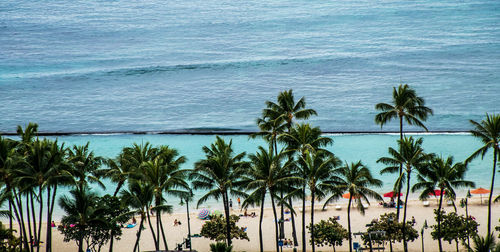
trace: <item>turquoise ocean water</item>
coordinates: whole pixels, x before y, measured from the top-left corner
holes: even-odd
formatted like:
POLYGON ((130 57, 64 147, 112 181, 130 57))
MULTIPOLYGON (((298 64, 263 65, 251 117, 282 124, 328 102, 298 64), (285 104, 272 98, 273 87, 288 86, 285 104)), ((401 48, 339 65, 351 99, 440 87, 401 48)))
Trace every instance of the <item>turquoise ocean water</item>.
MULTIPOLYGON (((187 161, 181 168, 192 169, 195 162, 204 157, 201 147, 210 144, 215 140, 215 136, 209 135, 76 135, 59 137, 59 141, 64 142, 67 146, 84 144, 89 140, 91 149, 98 155, 105 157, 114 157, 121 151, 123 147, 138 143, 150 142, 154 145, 168 145, 179 150, 181 154, 187 157, 187 161)), ((368 166, 377 178, 381 179, 384 183, 383 187, 376 190, 382 193, 390 191, 397 176, 389 174, 380 176, 379 171, 385 166, 375 163, 377 159, 383 156, 387 156, 387 150, 389 146, 396 147, 396 140, 400 138, 398 134, 345 134, 343 135, 328 135, 334 140, 334 144, 328 149, 335 153, 342 161, 353 162, 361 160, 368 166)), ((423 137, 424 141, 423 145, 426 152, 433 152, 444 157, 453 155, 456 162, 461 162, 482 145, 468 134, 426 134, 413 136, 418 137, 423 137)), ((471 163, 466 178, 477 183, 477 187, 489 188, 491 176, 491 168, 492 160, 491 155, 486 156, 484 160, 478 159, 471 163)), ((230 135, 222 137, 227 140, 232 139, 235 152, 255 153, 259 145, 265 145, 265 141, 258 139, 250 139, 246 136, 240 135, 230 135)), ((103 193, 114 193, 115 186, 107 182, 107 187, 104 191, 94 185, 94 189, 103 193)), ((220 208, 221 204, 211 200, 201 207, 220 208)), ((174 205, 176 210, 180 210, 179 199, 169 198, 169 203, 174 205)), ((196 198, 202 195, 203 191, 196 191, 196 198)), ((464 195, 463 190, 458 189, 459 195, 464 195)), ((411 198, 415 198, 419 195, 413 194, 411 198)), ((500 189, 497 183, 496 189, 500 189)))

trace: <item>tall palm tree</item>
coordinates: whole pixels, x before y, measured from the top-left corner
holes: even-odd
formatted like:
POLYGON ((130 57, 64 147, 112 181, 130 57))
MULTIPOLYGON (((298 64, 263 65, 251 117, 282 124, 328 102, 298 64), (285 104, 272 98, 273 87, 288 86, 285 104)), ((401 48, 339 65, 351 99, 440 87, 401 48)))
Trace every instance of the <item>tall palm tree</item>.
MULTIPOLYGON (((17 144, 9 139, 4 138, 0 136, 0 176, 1 180, 0 184, 0 188, 4 187, 8 197, 7 198, 9 206, 9 212, 13 213, 12 212, 12 205, 13 201, 10 193, 13 185, 13 169, 15 169, 15 165, 18 160, 22 157, 16 153, 15 144, 17 144)), ((13 229, 13 217, 12 214, 9 218, 9 229, 13 229)))
MULTIPOLYGON (((47 218, 51 221, 51 215, 54 204, 50 202, 51 198, 50 189, 57 181, 60 176, 60 166, 64 161, 64 147, 59 147, 56 141, 52 141, 47 139, 39 140, 38 139, 29 145, 25 146, 25 155, 26 164, 23 169, 18 170, 17 175, 17 182, 21 192, 25 195, 26 201, 27 213, 29 213, 28 205, 31 207, 31 216, 33 220, 33 236, 35 240, 39 240, 41 234, 42 214, 44 206, 44 197, 42 196, 45 190, 49 192, 47 199, 48 214, 47 218), (36 227, 37 221, 35 209, 39 209, 38 218, 38 227, 36 227)), ((49 231, 47 237, 49 241, 52 236, 49 231)), ((28 227, 30 230, 29 214, 28 215, 28 227)), ((50 241, 49 242, 48 250, 50 250, 50 241)), ((52 196, 52 202, 56 199, 52 196)), ((39 246, 35 249, 39 252, 39 246)), ((30 235, 32 231, 28 230, 30 235)), ((56 189, 54 189, 54 194, 56 189)))
POLYGON ((357 203, 357 207, 363 215, 364 213, 363 201, 369 204, 368 196, 377 200, 382 200, 382 197, 375 191, 370 189, 369 187, 382 187, 382 181, 374 178, 371 173, 368 167, 367 167, 360 161, 355 163, 347 164, 334 170, 332 180, 335 185, 332 190, 332 195, 326 201, 323 207, 324 207, 332 201, 341 198, 343 193, 347 192, 349 193, 349 197, 347 213, 348 217, 349 250, 352 252, 352 243, 351 220, 350 216, 351 204, 354 199, 357 203))
POLYGON ((89 150, 89 141, 84 145, 80 146, 74 145, 72 148, 68 149, 68 160, 73 166, 71 172, 75 178, 76 182, 81 189, 89 183, 97 183, 100 187, 105 188, 104 184, 101 182, 100 177, 102 177, 102 174, 100 174, 99 169, 101 165, 105 160, 101 157, 94 154, 94 152, 89 150))
POLYGON ((215 141, 210 147, 204 146, 202 149, 205 154, 205 159, 200 160, 195 163, 193 173, 190 174, 190 179, 195 190, 198 189, 208 190, 208 192, 198 200, 197 207, 211 198, 217 199, 222 198, 225 212, 226 224, 227 228, 226 233, 228 245, 231 245, 231 232, 229 206, 229 192, 233 195, 245 195, 233 186, 240 178, 249 164, 243 160, 245 152, 240 153, 235 155, 232 145, 232 140, 228 143, 218 136, 215 141))
MULTIPOLYGON (((332 180, 332 175, 336 166, 340 165, 340 161, 334 156, 327 152, 319 151, 312 153, 308 152, 305 156, 301 156, 299 160, 299 166, 301 167, 304 183, 310 191, 311 201, 311 227, 310 234, 311 232, 312 251, 315 252, 314 233, 314 204, 315 200, 322 200, 328 192, 332 190, 335 185, 335 181, 332 180)), ((303 237, 303 245, 307 242, 303 237)), ((302 212, 305 213, 305 205, 302 212)), ((305 230, 303 230, 304 234, 305 230)))
POLYGON ((250 138, 262 137, 269 145, 269 149, 273 151, 276 156, 278 153, 278 149, 277 142, 278 136, 284 132, 286 126, 282 117, 274 118, 275 119, 263 117, 265 118, 257 118, 256 122, 260 130, 260 131, 249 135, 250 138))
MULTIPOLYGON (((446 160, 441 157, 435 157, 430 161, 429 165, 421 167, 417 176, 418 181, 412 188, 413 192, 421 190, 420 199, 423 200, 427 199, 430 195, 434 194, 434 190, 438 189, 440 192, 437 223, 438 233, 441 233, 441 209, 444 192, 446 192, 446 197, 451 200, 455 200, 456 197, 455 188, 466 187, 473 187, 475 186, 473 182, 465 180, 464 178, 467 167, 462 163, 453 163, 453 157, 449 156, 446 160)), ((439 245, 439 250, 443 252, 441 238, 438 239, 439 245)))
POLYGON ((108 168, 103 170, 103 178, 109 178, 112 182, 118 184, 112 196, 117 196, 119 192, 131 174, 131 167, 128 163, 126 157, 122 151, 114 160, 110 158, 104 161, 108 168))
MULTIPOLYGON (((251 204, 260 204, 259 233, 260 251, 264 252, 263 244, 262 227, 262 223, 264 212, 264 206, 266 194, 269 192, 273 209, 274 219, 277 220, 276 210, 274 205, 275 199, 275 193, 279 185, 287 184, 300 178, 290 176, 292 168, 290 161, 282 166, 282 161, 285 156, 280 153, 279 155, 274 155, 272 147, 267 151, 262 147, 259 146, 258 153, 249 155, 251 165, 250 169, 246 172, 241 184, 245 186, 247 190, 253 190, 248 197, 243 203, 244 208, 251 204)), ((275 221, 276 251, 279 250, 278 242, 279 238, 277 222, 275 221)))
MULTIPOLYGON (((122 200, 135 211, 136 214, 140 214, 141 218, 139 228, 136 235, 137 236, 133 251, 140 251, 139 247, 139 243, 142 231, 144 228, 144 221, 149 218, 149 208, 151 205, 154 198, 154 187, 140 180, 130 180, 127 190, 121 190, 121 196, 122 200)), ((153 228, 149 220, 149 225, 151 229, 153 228)))
POLYGON ((156 246, 158 251, 160 241, 159 236, 161 232, 164 245, 166 250, 168 249, 162 222, 161 217, 162 208, 166 207, 165 202, 164 193, 166 193, 177 196, 181 196, 189 191, 189 185, 185 180, 188 170, 181 170, 179 165, 185 163, 186 159, 184 156, 178 157, 178 151, 167 146, 162 146, 160 149, 159 154, 154 160, 143 163, 141 167, 142 172, 141 175, 144 181, 153 186, 154 194, 154 209, 157 214, 156 231, 157 229, 156 238, 156 246))
POLYGON ((491 233, 491 204, 493 193, 495 179, 496 165, 498 158, 500 155, 500 148, 499 144, 500 140, 500 114, 496 115, 496 114, 489 115, 487 112, 486 119, 481 121, 480 123, 470 120, 474 127, 470 132, 473 136, 479 139, 484 145, 472 154, 465 162, 467 164, 471 161, 481 155, 482 159, 490 149, 493 149, 493 162, 492 175, 489 199, 488 202, 488 234, 491 233))
MULTIPOLYGON (((381 111, 380 113, 375 116, 375 123, 381 125, 381 129, 386 124, 393 119, 399 118, 400 140, 403 140, 403 121, 406 121, 410 125, 415 125, 428 131, 428 130, 422 121, 426 121, 428 116, 433 114, 433 110, 425 106, 425 100, 417 95, 415 90, 411 88, 406 84, 400 84, 397 89, 393 87, 392 104, 384 103, 380 103, 376 104, 375 109, 381 111)), ((398 195, 397 202, 400 202, 400 193, 401 189, 400 187, 395 190, 398 195)), ((400 210, 397 207, 397 220, 399 221, 400 210)), ((403 169, 401 165, 399 171, 399 175, 400 177, 403 169)))
MULTIPOLYGON (((392 156, 388 157, 383 157, 377 160, 377 163, 382 163, 389 166, 381 170, 381 174, 388 173, 397 173, 400 166, 404 168, 403 169, 395 184, 395 188, 401 188, 402 184, 406 181, 407 188, 406 190, 402 223, 406 223, 407 203, 410 190, 410 184, 411 174, 414 169, 419 169, 427 164, 430 156, 426 154, 421 146, 424 139, 420 138, 416 140, 412 137, 404 137, 403 140, 398 140, 399 151, 389 146, 388 152, 392 156)), ((406 237, 406 225, 402 225, 402 229, 403 237, 406 237)), ((404 250, 406 252, 408 248, 406 239, 403 239, 404 250)), ((396 207, 399 209, 399 200, 396 207)))
MULTIPOLYGON (((304 97, 300 98, 296 103, 293 93, 293 90, 291 89, 287 91, 280 92, 277 97, 277 102, 266 101, 266 107, 262 112, 263 119, 272 120, 278 120, 283 121, 284 125, 287 129, 287 132, 290 133, 295 119, 307 119, 312 116, 318 113, 313 109, 306 109, 306 102, 304 97)), ((298 245, 295 224, 295 218, 293 214, 291 215, 292 225, 292 233, 295 246, 298 245)), ((283 219, 283 204, 281 204, 281 219, 283 219)), ((288 204, 293 207, 291 198, 289 198, 288 204)), ((282 225, 282 234, 283 236, 284 230, 282 225)), ((283 201, 283 193, 281 193, 281 197, 283 201)))

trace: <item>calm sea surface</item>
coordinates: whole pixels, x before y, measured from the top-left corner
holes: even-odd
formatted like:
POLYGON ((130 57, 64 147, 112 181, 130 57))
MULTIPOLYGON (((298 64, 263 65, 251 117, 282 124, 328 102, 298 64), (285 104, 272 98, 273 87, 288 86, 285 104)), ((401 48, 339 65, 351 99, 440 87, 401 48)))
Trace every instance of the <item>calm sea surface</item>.
MULTIPOLYGON (((480 120, 486 112, 500 112, 498 96, 500 89, 500 1, 480 0, 463 1, 435 0, 405 1, 346 1, 303 0, 247 1, 222 0, 164 1, 155 0, 135 1, 60 1, 2 0, 0 6, 0 131, 14 132, 16 126, 31 121, 39 123, 41 131, 134 131, 179 130, 193 128, 222 128, 255 130, 254 120, 259 115, 265 100, 274 100, 279 91, 293 88, 297 96, 306 96, 309 105, 320 113, 311 122, 328 131, 367 131, 381 129, 373 123, 375 103, 390 101, 391 88, 401 82, 410 83, 437 114, 426 123, 431 130, 465 130, 469 128, 468 119, 480 120)), ((396 124, 389 124, 387 130, 397 130, 396 124)))
MULTIPOLYGON (((0 7, 0 132, 14 132, 16 126, 30 121, 39 123, 41 131, 55 132, 183 130, 197 128, 217 128, 256 131, 254 122, 267 100, 274 100, 279 91, 292 88, 298 97, 305 96, 309 106, 320 113, 310 121, 326 131, 371 131, 380 129, 373 121, 375 103, 390 102, 392 87, 402 82, 412 85, 436 113, 425 123, 430 130, 469 130, 469 119, 482 120, 485 112, 500 113, 500 1, 481 0, 461 1, 371 1, 340 1, 308 0, 244 1, 224 0, 162 1, 156 0, 134 1, 52 1, 2 0, 0 7)), ((124 146, 147 141, 174 146, 189 159, 183 168, 192 168, 192 164, 202 157, 201 146, 210 144, 215 136, 171 135, 78 135, 58 138, 70 145, 91 142, 91 147, 100 156, 115 157, 124 146)), ((333 150, 342 160, 351 161, 363 160, 385 183, 381 191, 390 190, 395 177, 390 175, 380 176, 377 172, 383 167, 374 161, 387 153, 387 146, 395 146, 396 135, 335 135, 333 150)), ((480 145, 469 135, 424 135, 426 151, 455 156, 457 161, 462 161, 480 145)), ((489 185, 491 160, 489 156, 484 160, 472 163, 467 177, 485 188, 489 185)), ((248 140, 246 136, 225 136, 233 139, 236 150, 253 153, 262 140, 248 140)), ((383 129, 397 130, 397 122, 392 122, 383 129)))

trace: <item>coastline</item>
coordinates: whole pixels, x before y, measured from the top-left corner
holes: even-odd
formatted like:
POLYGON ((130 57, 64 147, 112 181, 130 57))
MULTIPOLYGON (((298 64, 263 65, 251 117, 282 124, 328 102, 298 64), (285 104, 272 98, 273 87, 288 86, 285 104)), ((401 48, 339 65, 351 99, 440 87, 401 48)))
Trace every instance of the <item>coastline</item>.
MULTIPOLYGON (((169 249, 174 248, 177 243, 181 243, 187 236, 187 221, 186 212, 182 213, 165 214, 161 217, 164 222, 169 249), (173 226, 173 222, 176 218, 183 224, 179 226, 173 226)), ((259 250, 258 235, 259 218, 241 217, 237 225, 241 227, 247 227, 247 231, 250 241, 242 240, 233 240, 234 251, 246 251, 251 252, 259 250)), ((409 200, 407 220, 414 216, 416 220, 415 228, 419 234, 425 219, 430 227, 435 224, 433 211, 437 206, 437 202, 430 200, 430 207, 424 207, 420 201, 409 200)), ((365 215, 361 215, 354 207, 351 211, 351 223, 353 232, 366 231, 366 223, 370 223, 372 219, 377 218, 384 213, 397 211, 393 208, 384 208, 377 204, 372 203, 366 210, 365 215)), ((264 211, 263 227, 264 245, 265 251, 272 251, 274 247, 274 226, 272 209, 266 207, 264 211)), ((335 210, 335 203, 330 205, 326 211, 322 211, 321 207, 315 208, 315 223, 333 216, 340 216, 339 222, 347 229, 347 204, 341 203, 342 210, 335 210)), ((479 233, 484 234, 486 230, 487 216, 487 205, 479 203, 479 198, 473 198, 469 204, 469 214, 475 217, 479 225, 479 233)), ((114 249, 119 251, 131 248, 134 244, 138 227, 123 230, 123 234, 120 240, 115 241, 114 249)), ((62 236, 57 230, 53 229, 53 251, 73 251, 76 247, 74 242, 65 243, 62 236)), ((153 241, 147 223, 141 236, 140 247, 142 251, 154 250, 153 241)), ((197 218, 198 210, 190 209, 191 229, 192 234, 198 234, 204 221, 197 218)), ((208 251, 210 243, 215 242, 202 237, 192 239, 193 250, 201 251, 208 251)), ((437 251, 437 241, 433 240, 430 234, 432 230, 429 228, 424 231, 425 251, 437 251)), ((500 217, 500 204, 492 204, 492 217, 494 225, 498 225, 497 221, 500 217)), ((421 251, 421 237, 411 243, 410 251, 421 251)), ((301 212, 297 212, 296 220, 299 243, 301 238, 301 212)), ((444 250, 455 250, 455 244, 443 242, 444 250)), ((291 226, 285 222, 285 228, 286 238, 291 238, 291 226)), ((336 251, 348 251, 348 243, 345 239, 342 247, 336 247, 336 251)), ((310 224, 310 207, 306 207, 306 225, 310 224)), ((396 251, 402 250, 402 244, 398 243, 392 245, 396 251)), ((453 211, 453 207, 444 204, 443 208, 448 212, 453 211)), ((248 212, 260 213, 260 208, 249 208, 248 212)), ((465 214, 465 209, 457 206, 458 214, 465 214)), ((238 209, 234 208, 232 214, 239 214, 244 213, 238 209)), ((316 249, 330 251, 331 247, 319 247, 316 249)), ((360 236, 355 236, 352 241, 360 243, 360 236)), ((107 252, 109 245, 105 245, 102 249, 107 252)), ((283 248, 284 251, 292 251, 292 248, 283 248)))

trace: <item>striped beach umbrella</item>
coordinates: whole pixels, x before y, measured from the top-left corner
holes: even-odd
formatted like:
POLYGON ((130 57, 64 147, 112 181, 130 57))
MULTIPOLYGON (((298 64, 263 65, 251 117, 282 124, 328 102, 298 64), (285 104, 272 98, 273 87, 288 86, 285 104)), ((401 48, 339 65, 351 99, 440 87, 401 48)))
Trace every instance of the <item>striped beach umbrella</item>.
POLYGON ((199 219, 205 219, 209 216, 210 212, 208 209, 202 209, 199 213, 198 215, 199 219))

